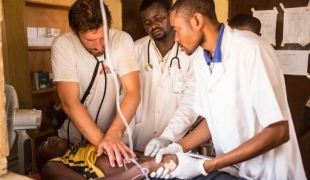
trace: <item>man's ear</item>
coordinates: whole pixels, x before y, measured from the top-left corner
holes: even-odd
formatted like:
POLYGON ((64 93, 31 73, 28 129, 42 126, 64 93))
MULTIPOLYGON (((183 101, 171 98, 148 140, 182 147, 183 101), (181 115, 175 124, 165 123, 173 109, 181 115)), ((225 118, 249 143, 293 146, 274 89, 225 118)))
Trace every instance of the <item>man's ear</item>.
POLYGON ((199 29, 202 28, 202 27, 204 23, 204 16, 200 13, 195 13, 192 19, 192 25, 195 29, 199 29))

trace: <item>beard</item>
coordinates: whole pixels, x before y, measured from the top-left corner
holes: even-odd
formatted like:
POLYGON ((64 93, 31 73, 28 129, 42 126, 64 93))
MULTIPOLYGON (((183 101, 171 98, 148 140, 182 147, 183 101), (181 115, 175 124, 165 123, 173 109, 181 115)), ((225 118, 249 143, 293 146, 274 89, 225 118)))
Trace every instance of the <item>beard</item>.
POLYGON ((99 50, 95 48, 91 48, 87 47, 86 46, 82 41, 80 37, 78 35, 78 37, 80 41, 80 42, 87 51, 94 56, 98 57, 103 55, 105 51, 104 44, 102 47, 102 51, 97 51, 99 50))
POLYGON ((87 51, 91 54, 97 57, 102 56, 104 54, 104 50, 102 51, 98 51, 97 49, 93 48, 87 48, 84 46, 87 51))
POLYGON ((167 34, 163 29, 159 28, 155 28, 157 29, 153 29, 151 32, 151 36, 152 34, 153 39, 159 41, 165 39, 167 36, 167 34), (160 30, 160 32, 156 32, 156 33, 153 31, 157 31, 160 30))

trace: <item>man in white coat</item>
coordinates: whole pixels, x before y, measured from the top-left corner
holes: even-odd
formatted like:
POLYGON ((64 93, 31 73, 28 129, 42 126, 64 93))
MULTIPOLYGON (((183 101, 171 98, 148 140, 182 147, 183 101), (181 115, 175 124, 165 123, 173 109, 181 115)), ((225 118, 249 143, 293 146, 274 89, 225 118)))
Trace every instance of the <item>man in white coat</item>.
POLYGON ((145 29, 149 36, 144 37, 136 41, 136 50, 140 68, 141 97, 141 101, 138 107, 135 117, 135 123, 133 139, 135 150, 144 151, 146 156, 155 156, 160 148, 166 147, 172 142, 176 141, 183 137, 197 118, 193 110, 194 92, 195 85, 194 74, 192 66, 192 58, 179 50, 178 44, 174 42, 174 32, 170 25, 169 16, 170 4, 165 0, 144 0, 141 4, 139 12, 141 20, 145 29))
MULTIPOLYGON (((207 119, 201 122, 191 133, 176 143, 160 150, 156 157, 156 161, 160 162, 163 154, 176 153, 178 157, 178 164, 175 170, 170 175, 181 179, 190 179, 198 175, 203 175, 231 165, 236 164, 240 167, 239 176, 247 179, 264 180, 302 180, 306 179, 294 127, 287 100, 284 76, 279 64, 277 56, 272 46, 262 38, 252 32, 235 30, 224 24, 218 22, 215 12, 214 0, 178 0, 172 8, 170 16, 171 23, 175 31, 175 40, 180 44, 181 50, 188 54, 193 53, 199 45, 204 49, 204 53, 200 54, 194 60, 195 77, 197 82, 194 106, 194 111, 207 119), (216 158, 209 160, 191 158, 184 153, 211 138, 216 152, 216 158)), ((204 176, 200 179, 207 179, 204 176)))

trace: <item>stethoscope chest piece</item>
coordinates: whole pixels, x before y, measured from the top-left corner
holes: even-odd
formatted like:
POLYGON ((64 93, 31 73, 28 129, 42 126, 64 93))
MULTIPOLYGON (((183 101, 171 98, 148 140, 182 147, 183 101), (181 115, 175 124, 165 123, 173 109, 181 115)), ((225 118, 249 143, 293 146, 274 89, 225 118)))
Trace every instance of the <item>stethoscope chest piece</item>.
POLYGON ((148 63, 150 64, 148 64, 145 66, 145 70, 148 72, 152 71, 153 67, 152 64, 148 63))

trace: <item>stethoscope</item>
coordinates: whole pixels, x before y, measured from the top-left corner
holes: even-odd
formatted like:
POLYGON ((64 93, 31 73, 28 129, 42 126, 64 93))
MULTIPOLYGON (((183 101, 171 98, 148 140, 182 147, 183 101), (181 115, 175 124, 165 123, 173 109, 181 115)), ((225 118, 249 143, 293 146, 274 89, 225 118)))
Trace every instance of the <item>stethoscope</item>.
MULTIPOLYGON (((145 70, 148 72, 152 71, 153 67, 153 66, 150 62, 150 48, 151 38, 148 43, 148 63, 145 67, 145 70)), ((179 44, 177 44, 177 50, 175 56, 171 59, 169 67, 171 68, 172 64, 173 61, 176 60, 177 60, 178 64, 178 68, 181 70, 180 62, 178 56, 179 48, 179 44)))

